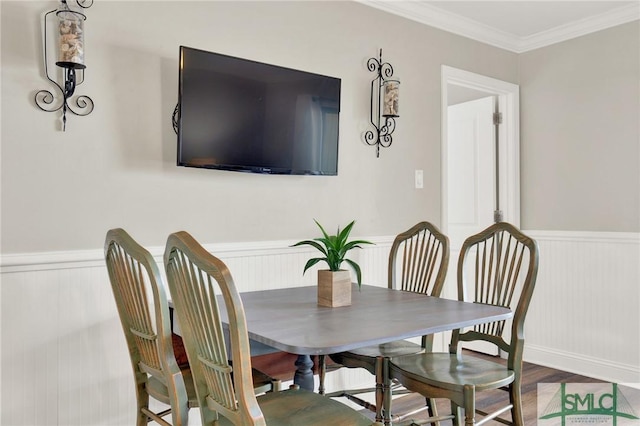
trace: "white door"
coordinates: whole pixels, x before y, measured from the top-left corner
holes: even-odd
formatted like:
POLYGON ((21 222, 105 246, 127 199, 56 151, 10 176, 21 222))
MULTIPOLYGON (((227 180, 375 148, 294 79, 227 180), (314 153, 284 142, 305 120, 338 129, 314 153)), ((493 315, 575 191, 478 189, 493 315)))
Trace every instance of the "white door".
POLYGON ((448 163, 447 167, 448 179, 448 215, 449 235, 452 252, 458 252, 464 240, 469 236, 479 232, 493 223, 493 214, 495 206, 495 134, 493 120, 495 100, 493 96, 482 98, 448 107, 448 163))
MULTIPOLYGON (((496 170, 495 129, 493 118, 496 100, 494 96, 491 96, 454 105, 448 107, 448 124, 447 128, 448 140, 448 219, 451 250, 447 287, 451 292, 456 290, 457 263, 461 246, 466 238, 481 231, 493 223, 495 206, 496 170)), ((494 355, 498 354, 497 346, 484 342, 464 343, 460 346, 477 351, 494 355)), ((473 289, 469 288, 466 294, 472 294, 473 289)), ((466 265, 472 269, 474 265, 466 265)))

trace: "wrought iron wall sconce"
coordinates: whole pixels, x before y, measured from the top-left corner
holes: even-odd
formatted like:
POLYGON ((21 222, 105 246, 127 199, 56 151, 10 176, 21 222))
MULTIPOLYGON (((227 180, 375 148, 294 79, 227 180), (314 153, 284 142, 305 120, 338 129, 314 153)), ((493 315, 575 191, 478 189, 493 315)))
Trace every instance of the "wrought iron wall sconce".
POLYGON ((399 80, 393 78, 393 67, 388 63, 382 61, 382 50, 380 48, 379 59, 372 57, 367 62, 367 69, 378 74, 371 82, 371 96, 370 121, 376 131, 368 130, 364 135, 365 142, 369 145, 376 146, 376 156, 379 157, 380 149, 381 146, 387 148, 392 144, 392 135, 396 125, 395 118, 399 117, 398 110, 399 102, 399 80))
POLYGON ((172 114, 172 125, 175 132, 177 136, 179 132, 180 110, 180 107, 177 103, 173 113, 172 114))
MULTIPOLYGON (((35 103, 42 110, 48 112, 62 111, 63 132, 66 130, 66 115, 67 111, 79 116, 89 115, 94 110, 94 104, 91 98, 85 95, 78 95, 70 105, 69 100, 74 95, 76 87, 83 83, 86 69, 84 58, 84 22, 87 18, 83 13, 71 9, 65 0, 61 0, 59 7, 45 14, 43 22, 43 44, 45 73, 48 80, 52 82, 61 93, 56 97, 51 91, 44 89, 38 91, 35 96, 35 103), (62 69, 63 83, 59 84, 52 76, 49 71, 48 58, 48 35, 47 22, 53 13, 57 19, 58 37, 58 60, 55 64, 62 69)), ((92 6, 94 0, 74 0, 80 8, 86 9, 92 6)))

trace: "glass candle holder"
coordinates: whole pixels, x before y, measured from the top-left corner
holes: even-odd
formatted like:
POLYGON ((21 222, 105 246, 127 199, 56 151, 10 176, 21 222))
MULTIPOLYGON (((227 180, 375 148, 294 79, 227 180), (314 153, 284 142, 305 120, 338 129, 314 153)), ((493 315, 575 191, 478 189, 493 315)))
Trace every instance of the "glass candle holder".
POLYGON ((80 13, 69 10, 65 3, 63 8, 56 13, 59 21, 59 52, 57 65, 62 67, 71 68, 85 68, 84 62, 84 16, 80 13))
POLYGON ((382 115, 385 117, 399 117, 399 88, 400 82, 397 80, 387 80, 383 82, 384 89, 383 92, 384 93, 383 104, 383 111, 382 115))

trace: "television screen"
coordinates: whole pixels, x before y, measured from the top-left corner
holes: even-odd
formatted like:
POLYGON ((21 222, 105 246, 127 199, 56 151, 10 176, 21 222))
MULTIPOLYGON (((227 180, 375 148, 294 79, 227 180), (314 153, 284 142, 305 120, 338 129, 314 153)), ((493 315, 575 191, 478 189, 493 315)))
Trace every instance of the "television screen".
POLYGON ((341 79, 300 71, 181 46, 180 51, 179 89, 178 150, 177 164, 181 166, 280 174, 337 175, 338 139, 341 79))

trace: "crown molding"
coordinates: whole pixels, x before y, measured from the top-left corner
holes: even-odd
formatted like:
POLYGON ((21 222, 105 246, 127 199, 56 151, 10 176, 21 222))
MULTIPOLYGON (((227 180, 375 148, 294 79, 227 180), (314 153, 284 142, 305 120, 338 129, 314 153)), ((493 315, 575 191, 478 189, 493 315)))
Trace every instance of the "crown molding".
POLYGON ((611 10, 611 11, 592 17, 576 21, 520 39, 520 53, 532 50, 575 38, 640 19, 640 1, 632 4, 611 10))
POLYGON ((582 36, 594 32, 640 19, 640 2, 620 7, 599 15, 572 22, 555 28, 525 37, 521 37, 478 22, 419 1, 361 0, 355 0, 356 2, 430 26, 500 48, 517 53, 522 53, 539 48, 582 36))

